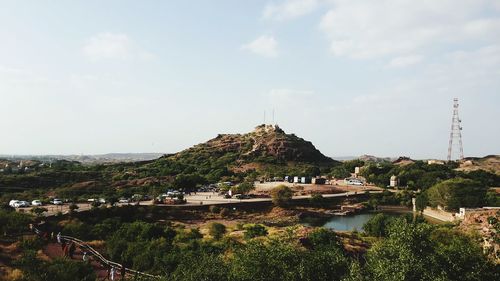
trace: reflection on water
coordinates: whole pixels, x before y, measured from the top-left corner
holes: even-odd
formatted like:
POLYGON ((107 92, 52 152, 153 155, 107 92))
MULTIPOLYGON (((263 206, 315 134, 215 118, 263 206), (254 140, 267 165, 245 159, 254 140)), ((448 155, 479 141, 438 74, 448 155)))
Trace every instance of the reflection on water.
MULTIPOLYGON (((305 225, 310 226, 323 227, 339 231, 351 231, 356 230, 361 231, 364 224, 372 217, 378 213, 373 212, 368 213, 364 213, 352 215, 342 216, 336 216, 329 218, 314 218, 312 217, 306 218, 301 222, 305 225)), ((392 216, 399 216, 404 214, 402 213, 388 212, 384 214, 392 216)))

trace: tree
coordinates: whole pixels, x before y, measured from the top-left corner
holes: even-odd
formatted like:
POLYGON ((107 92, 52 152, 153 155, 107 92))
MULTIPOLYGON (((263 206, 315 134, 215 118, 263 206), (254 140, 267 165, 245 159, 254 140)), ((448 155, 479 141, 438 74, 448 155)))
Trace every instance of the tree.
POLYGON ((393 220, 393 218, 383 213, 379 213, 369 219, 363 226, 363 228, 366 234, 372 236, 381 237, 385 237, 388 233, 389 226, 390 224, 393 220))
POLYGON ((42 214, 48 211, 48 209, 47 208, 41 207, 35 207, 30 210, 30 211, 36 215, 38 217, 40 217, 44 215, 42 214))
POLYGON ((280 185, 276 187, 271 191, 272 201, 275 205, 282 207, 288 206, 292 200, 293 192, 288 186, 284 185, 280 185))
POLYGON ((204 184, 206 183, 206 179, 200 175, 195 173, 191 174, 180 174, 176 176, 174 180, 173 185, 176 189, 183 189, 188 191, 193 190, 195 189, 198 184, 204 184))
POLYGON ((389 237, 376 244, 368 251, 366 267, 370 276, 370 280, 399 281, 422 280, 435 280, 436 274, 434 270, 435 258, 433 254, 434 249, 429 238, 431 230, 430 226, 426 224, 410 224, 402 219, 398 219, 392 226, 389 232, 389 237))
POLYGON ((325 228, 318 228, 311 232, 308 236, 308 238, 311 244, 314 249, 335 248, 342 249, 343 247, 341 242, 337 235, 334 231, 329 230, 325 228))
POLYGON ((317 193, 313 193, 311 196, 310 201, 313 206, 322 207, 326 204, 326 200, 325 199, 322 195, 323 194, 317 193))
POLYGON ((229 269, 220 255, 203 253, 188 253, 181 258, 179 263, 172 275, 168 280, 179 281, 200 281, 204 280, 208 281, 211 280, 224 281, 229 280, 229 269))
POLYGON ((223 237, 226 232, 226 226, 223 224, 215 222, 214 222, 210 224, 209 229, 209 233, 214 239, 218 240, 223 237))
POLYGON ((416 210, 420 212, 424 210, 427 206, 428 205, 428 201, 427 194, 425 193, 421 193, 417 195, 415 200, 416 210))
POLYGON ((456 178, 441 182, 433 186, 427 191, 427 195, 429 203, 433 208, 439 205, 445 207, 450 210, 457 210, 462 207, 482 207, 486 200, 487 187, 480 183, 480 182, 468 179, 456 178))
POLYGON ((387 238, 377 243, 368 251, 366 268, 370 280, 403 281, 420 280, 424 281, 439 280, 455 281, 470 280, 496 280, 500 278, 498 268, 486 259, 478 245, 462 234, 452 230, 444 229, 436 229, 426 223, 410 223, 403 219, 398 219, 390 226, 387 238))
POLYGON ((244 182, 240 184, 231 188, 233 194, 245 194, 249 192, 254 189, 255 189, 253 182, 244 182))

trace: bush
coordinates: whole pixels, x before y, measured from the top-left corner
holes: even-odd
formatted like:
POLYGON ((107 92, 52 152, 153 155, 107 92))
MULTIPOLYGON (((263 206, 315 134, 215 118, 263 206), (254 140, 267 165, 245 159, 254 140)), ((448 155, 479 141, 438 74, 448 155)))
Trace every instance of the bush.
POLYGON ((220 211, 220 216, 222 217, 226 217, 230 214, 230 210, 226 208, 222 208, 220 211))
POLYGON ((282 185, 280 185, 276 187, 271 191, 272 201, 275 205, 282 207, 285 207, 289 205, 292 199, 293 193, 293 192, 288 186, 282 185))
POLYGON ((215 214, 220 213, 221 209, 219 206, 215 205, 211 205, 209 208, 210 212, 211 212, 215 214))
POLYGON ((245 229, 244 236, 246 239, 250 239, 255 237, 264 236, 268 234, 266 227, 260 224, 251 224, 247 225, 243 228, 245 229))
POLYGON ((325 198, 321 195, 323 194, 318 193, 314 193, 311 195, 310 202, 313 206, 322 207, 326 205, 325 198))
POLYGON ((215 222, 214 222, 210 224, 209 229, 209 233, 214 239, 218 240, 223 237, 226 232, 226 226, 223 224, 215 222))
POLYGON ((48 209, 43 207, 35 207, 30 210, 30 212, 34 213, 37 217, 41 217, 43 214, 44 213, 48 211, 48 209))

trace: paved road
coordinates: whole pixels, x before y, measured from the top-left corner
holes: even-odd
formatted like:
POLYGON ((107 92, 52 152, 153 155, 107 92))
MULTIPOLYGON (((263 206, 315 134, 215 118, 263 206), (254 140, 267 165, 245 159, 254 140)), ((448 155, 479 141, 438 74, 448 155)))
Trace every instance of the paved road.
MULTIPOLYGON (((241 203, 264 202, 269 202, 273 200, 270 198, 265 198, 235 199, 234 198, 226 199, 216 193, 208 192, 198 192, 195 194, 185 196, 187 203, 182 205, 174 205, 178 207, 201 205, 217 205, 241 203)), ((59 212, 65 213, 69 213, 69 204, 59 205, 60 206, 50 205, 42 206, 48 209, 48 212, 44 213, 44 215, 49 216, 55 215, 59 212)), ((353 192, 349 192, 330 194, 323 194, 324 198, 345 197, 362 195, 364 192, 351 191, 353 192)), ((91 209, 91 204, 85 203, 77 203, 78 207, 77 212, 87 211, 91 209)), ((297 196, 292 196, 294 200, 306 199, 311 197, 311 195, 301 195, 297 196)), ((146 206, 153 205, 153 200, 149 201, 141 201, 139 205, 146 206)), ((22 208, 18 209, 29 213, 32 207, 27 208, 22 208)), ((380 193, 380 190, 369 190, 370 193, 380 193)), ((173 205, 157 204, 157 206, 171 206, 173 205)), ((128 205, 130 204, 123 204, 119 203, 116 205, 121 206, 128 205)), ((130 205, 135 205, 135 203, 131 203, 130 205)))

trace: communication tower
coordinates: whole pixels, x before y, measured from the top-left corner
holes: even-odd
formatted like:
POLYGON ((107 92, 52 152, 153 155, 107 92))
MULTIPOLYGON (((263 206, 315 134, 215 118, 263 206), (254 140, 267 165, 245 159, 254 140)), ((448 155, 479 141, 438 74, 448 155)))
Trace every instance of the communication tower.
POLYGON ((462 132, 461 120, 459 117, 458 109, 459 107, 458 98, 454 98, 452 122, 451 127, 449 143, 447 160, 450 161, 452 160, 452 152, 455 147, 455 150, 457 145, 459 149, 459 158, 461 161, 464 157, 461 130, 462 132))

